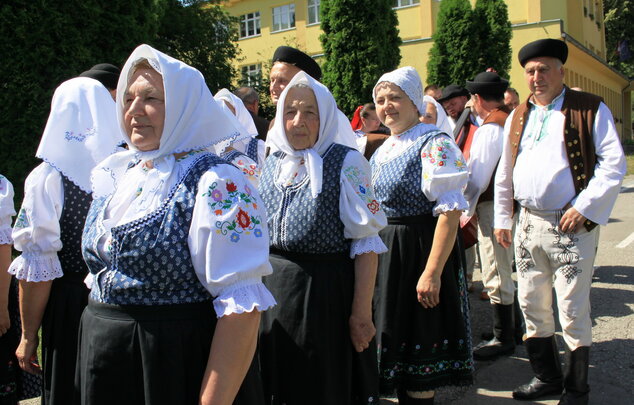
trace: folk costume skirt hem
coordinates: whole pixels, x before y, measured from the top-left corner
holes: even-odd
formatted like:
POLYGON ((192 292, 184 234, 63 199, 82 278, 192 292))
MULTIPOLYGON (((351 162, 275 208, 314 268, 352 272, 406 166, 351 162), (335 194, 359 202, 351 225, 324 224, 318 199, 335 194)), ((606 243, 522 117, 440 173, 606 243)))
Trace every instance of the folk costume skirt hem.
POLYGON ((354 287, 354 261, 344 254, 314 255, 271 250, 270 260, 273 267, 273 274, 264 278, 264 283, 276 298, 278 305, 262 314, 260 334, 260 349, 265 398, 268 405, 378 404, 378 379, 375 341, 370 342, 370 347, 361 353, 356 352, 351 344, 349 324, 354 287))
POLYGON ((380 394, 391 395, 397 388, 412 391, 427 391, 450 385, 470 385, 473 381, 473 365, 469 318, 469 307, 462 261, 456 244, 448 259, 441 276, 440 305, 427 310, 417 301, 416 284, 425 267, 432 245, 437 219, 430 215, 413 217, 388 218, 388 226, 379 233, 389 252, 380 255, 375 296, 375 317, 380 369, 380 394))

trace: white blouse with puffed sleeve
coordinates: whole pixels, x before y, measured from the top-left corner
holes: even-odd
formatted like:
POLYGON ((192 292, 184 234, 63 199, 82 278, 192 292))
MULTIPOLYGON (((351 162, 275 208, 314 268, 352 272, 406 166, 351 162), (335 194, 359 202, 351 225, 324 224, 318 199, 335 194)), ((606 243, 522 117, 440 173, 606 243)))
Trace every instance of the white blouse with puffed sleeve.
POLYGON ((12 244, 13 240, 11 236, 11 218, 16 214, 13 201, 14 193, 13 186, 4 176, 0 175, 0 245, 5 244, 12 244))

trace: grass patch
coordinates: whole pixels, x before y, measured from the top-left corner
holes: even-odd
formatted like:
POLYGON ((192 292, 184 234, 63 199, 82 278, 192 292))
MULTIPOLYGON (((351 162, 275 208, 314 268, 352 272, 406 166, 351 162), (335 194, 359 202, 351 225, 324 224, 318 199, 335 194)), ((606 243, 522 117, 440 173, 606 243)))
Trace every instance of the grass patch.
POLYGON ((627 168, 627 174, 629 175, 633 175, 634 173, 634 154, 628 154, 627 156, 626 154, 627 168))

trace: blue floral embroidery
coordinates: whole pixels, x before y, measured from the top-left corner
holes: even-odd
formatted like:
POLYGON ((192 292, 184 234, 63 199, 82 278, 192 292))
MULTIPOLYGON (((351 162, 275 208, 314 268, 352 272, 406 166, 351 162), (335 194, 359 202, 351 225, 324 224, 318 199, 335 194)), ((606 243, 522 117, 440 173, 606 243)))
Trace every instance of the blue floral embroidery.
POLYGON ((68 141, 74 140, 80 142, 84 142, 88 137, 93 136, 97 133, 96 132, 95 128, 89 128, 84 132, 86 133, 78 133, 76 136, 73 131, 66 131, 65 134, 65 139, 68 141))
POLYGON ((218 182, 214 182, 209 186, 208 191, 201 195, 209 197, 210 202, 208 203, 214 214, 219 216, 227 213, 239 204, 238 211, 233 219, 216 221, 216 233, 224 235, 230 235, 231 242, 237 243, 240 239, 241 234, 251 235, 252 231, 256 238, 262 236, 261 224, 262 218, 258 215, 251 215, 248 211, 249 207, 257 211, 257 203, 255 197, 251 196, 251 191, 249 187, 245 186, 244 191, 238 190, 238 187, 232 182, 227 182, 225 185, 226 194, 218 188, 218 182))
POLYGON ((29 227, 30 223, 28 219, 28 216, 25 209, 21 208, 17 216, 15 224, 15 228, 18 229, 29 227))

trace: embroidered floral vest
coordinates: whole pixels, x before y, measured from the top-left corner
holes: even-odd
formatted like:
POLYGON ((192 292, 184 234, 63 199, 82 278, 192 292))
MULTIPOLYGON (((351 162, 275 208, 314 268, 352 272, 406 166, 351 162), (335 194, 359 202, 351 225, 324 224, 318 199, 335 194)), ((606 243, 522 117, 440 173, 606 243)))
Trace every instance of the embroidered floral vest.
POLYGON ((249 142, 246 149, 245 154, 254 161, 254 162, 259 163, 258 158, 258 139, 256 138, 252 138, 249 142))
POLYGON ((388 217, 404 217, 431 214, 435 203, 429 201, 421 190, 421 180, 422 172, 421 151, 425 144, 435 136, 443 132, 437 131, 431 131, 422 135, 403 152, 383 163, 378 163, 375 154, 370 161, 372 173, 372 182, 377 200, 388 217))
POLYGON ((339 204, 341 171, 345 157, 351 148, 338 144, 334 144, 323 154, 323 184, 321 193, 315 198, 311 196, 309 175, 294 186, 282 187, 273 183, 279 171, 279 165, 285 154, 279 151, 268 157, 265 163, 260 183, 260 193, 267 210, 268 222, 271 247, 296 253, 318 254, 349 253, 350 241, 344 237, 344 225, 340 218, 339 204))
POLYGON ((87 276, 88 269, 83 259, 81 250, 83 226, 87 216, 92 199, 91 194, 84 191, 67 178, 66 176, 62 175, 63 189, 63 210, 59 221, 60 225, 60 239, 62 243, 62 249, 58 252, 58 256, 64 275, 76 274, 79 278, 87 276))
POLYGON ((212 299, 210 294, 199 281, 192 265, 188 243, 188 236, 200 177, 212 167, 227 163, 216 155, 204 154, 191 165, 183 178, 173 188, 163 204, 156 210, 134 221, 112 228, 112 243, 111 262, 109 266, 98 254, 98 241, 105 231, 103 225, 104 209, 110 197, 105 197, 94 200, 87 218, 83 239, 83 254, 91 273, 96 276, 90 296, 94 301, 119 305, 164 305, 200 302, 212 299))

